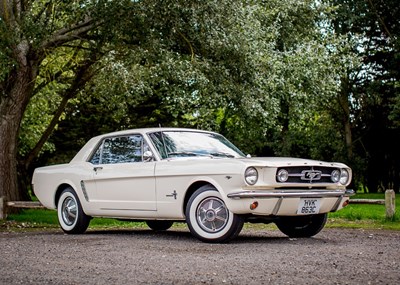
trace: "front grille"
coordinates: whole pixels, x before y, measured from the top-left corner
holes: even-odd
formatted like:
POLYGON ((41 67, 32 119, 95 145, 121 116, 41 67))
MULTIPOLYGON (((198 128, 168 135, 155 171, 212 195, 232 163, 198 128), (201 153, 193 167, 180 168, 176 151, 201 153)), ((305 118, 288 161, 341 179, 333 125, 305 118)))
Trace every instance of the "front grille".
POLYGON ((314 186, 315 187, 311 186, 296 186, 295 189, 294 188, 293 186, 284 186, 282 187, 276 187, 276 189, 283 190, 310 190, 316 189, 321 190, 326 190, 327 188, 328 187, 314 186))
MULTIPOLYGON (((331 175, 334 170, 341 170, 333 167, 309 166, 298 166, 294 167, 282 167, 277 169, 277 173, 282 169, 288 170, 288 179, 285 183, 305 183, 309 184, 316 183, 333 183, 331 179, 331 175)), ((277 178, 276 179, 277 183, 282 183, 277 178)))

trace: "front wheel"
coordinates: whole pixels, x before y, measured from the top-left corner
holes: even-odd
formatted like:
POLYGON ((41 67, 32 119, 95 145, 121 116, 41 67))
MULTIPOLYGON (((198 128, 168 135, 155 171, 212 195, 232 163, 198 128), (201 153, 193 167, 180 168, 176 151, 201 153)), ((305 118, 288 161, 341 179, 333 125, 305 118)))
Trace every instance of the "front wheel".
POLYGON ((242 217, 231 212, 226 206, 219 192, 213 187, 213 186, 207 185, 201 187, 193 193, 188 202, 186 209, 186 220, 192 234, 200 240, 206 242, 226 242, 236 237, 240 232, 243 226, 244 220, 242 217))
POLYGON ((78 197, 75 192, 72 188, 66 188, 61 194, 57 204, 58 220, 61 227, 64 232, 70 234, 80 234, 85 232, 88 226, 91 218, 84 213, 78 197))
POLYGON ((279 221, 275 222, 277 226, 281 232, 290 237, 297 238, 306 237, 310 237, 315 235, 321 231, 325 225, 327 220, 327 213, 323 214, 304 216, 299 216, 281 217, 279 221))

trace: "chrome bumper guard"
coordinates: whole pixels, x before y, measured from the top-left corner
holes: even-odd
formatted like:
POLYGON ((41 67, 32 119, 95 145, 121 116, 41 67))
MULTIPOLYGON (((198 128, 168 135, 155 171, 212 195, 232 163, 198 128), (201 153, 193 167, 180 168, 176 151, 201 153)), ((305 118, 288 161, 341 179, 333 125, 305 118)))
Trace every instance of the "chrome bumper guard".
POLYGON ((350 197, 356 193, 352 190, 348 189, 344 190, 338 190, 334 191, 330 190, 315 189, 307 191, 303 190, 298 190, 292 189, 294 190, 276 190, 270 191, 266 190, 254 191, 244 191, 233 193, 227 195, 228 198, 236 199, 251 198, 315 198, 336 197, 350 197))

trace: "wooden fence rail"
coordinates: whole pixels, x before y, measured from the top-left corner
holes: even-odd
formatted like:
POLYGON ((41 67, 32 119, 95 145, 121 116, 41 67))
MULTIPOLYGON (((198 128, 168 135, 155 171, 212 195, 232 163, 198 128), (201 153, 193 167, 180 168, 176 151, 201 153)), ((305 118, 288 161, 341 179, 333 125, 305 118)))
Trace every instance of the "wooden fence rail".
POLYGON ((46 208, 39 202, 29 201, 13 201, 5 202, 5 199, 2 197, 0 197, 0 220, 5 219, 6 219, 7 215, 7 208, 18 208, 37 209, 42 209, 46 208))
MULTIPOLYGON (((386 211, 386 218, 391 219, 395 216, 395 194, 394 190, 385 190, 385 199, 350 199, 350 204, 378 204, 385 205, 386 211)), ((16 201, 4 202, 4 198, 0 196, 0 220, 7 218, 7 207, 24 208, 45 208, 40 202, 24 201, 16 201)))
POLYGON ((385 200, 381 199, 350 199, 350 203, 353 204, 376 204, 385 205, 385 200))
POLYGON ((7 207, 22 208, 45 208, 40 202, 26 201, 10 201, 12 202, 7 202, 6 205, 7 207))

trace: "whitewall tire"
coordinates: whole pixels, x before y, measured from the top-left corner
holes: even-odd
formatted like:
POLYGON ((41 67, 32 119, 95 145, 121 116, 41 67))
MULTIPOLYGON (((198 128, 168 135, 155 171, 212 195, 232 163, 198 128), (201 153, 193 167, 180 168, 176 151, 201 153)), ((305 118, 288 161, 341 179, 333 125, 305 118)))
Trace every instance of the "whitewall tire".
POLYGON ((190 198, 186 210, 186 220, 192 234, 200 240, 206 242, 226 242, 236 237, 240 232, 243 226, 244 220, 242 217, 231 212, 226 206, 219 192, 212 185, 205 185, 196 190, 190 198))
POLYGON ((60 226, 65 233, 72 234, 77 234, 84 233, 88 226, 91 218, 84 213, 78 197, 72 188, 67 188, 63 190, 58 201, 57 206, 58 219, 60 226))

